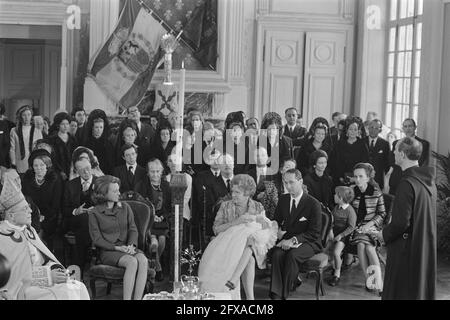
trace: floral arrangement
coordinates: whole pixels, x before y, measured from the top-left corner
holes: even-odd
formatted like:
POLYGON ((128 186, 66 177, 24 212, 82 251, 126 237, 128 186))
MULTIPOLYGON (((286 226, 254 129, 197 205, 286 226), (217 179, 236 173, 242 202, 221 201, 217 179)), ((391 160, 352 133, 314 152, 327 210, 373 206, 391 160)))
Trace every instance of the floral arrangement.
POLYGON ((174 35, 167 33, 162 36, 161 42, 161 46, 166 53, 172 53, 177 48, 178 44, 178 42, 174 35))
POLYGON ((195 251, 193 245, 190 245, 189 248, 185 248, 181 253, 181 257, 180 261, 181 265, 188 264, 189 264, 189 267, 188 272, 191 277, 195 266, 197 265, 200 260, 201 252, 201 250, 197 251, 195 251))

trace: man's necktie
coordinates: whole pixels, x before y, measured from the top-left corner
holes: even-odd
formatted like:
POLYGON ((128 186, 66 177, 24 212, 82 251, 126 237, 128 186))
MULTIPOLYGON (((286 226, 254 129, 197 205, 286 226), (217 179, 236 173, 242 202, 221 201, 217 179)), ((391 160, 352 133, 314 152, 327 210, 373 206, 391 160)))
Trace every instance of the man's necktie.
POLYGON ((292 215, 296 208, 295 201, 295 199, 292 199, 292 203, 290 213, 292 215))
POLYGON ((227 190, 229 194, 231 192, 230 179, 227 179, 227 190))
POLYGON ((373 139, 372 139, 370 147, 372 149, 374 149, 374 144, 375 140, 373 139))
POLYGON ((83 180, 82 185, 82 191, 84 192, 88 191, 89 187, 89 181, 87 181, 83 180))
POLYGON ((134 178, 133 167, 131 166, 129 166, 128 170, 129 182, 132 183, 133 183, 134 178))

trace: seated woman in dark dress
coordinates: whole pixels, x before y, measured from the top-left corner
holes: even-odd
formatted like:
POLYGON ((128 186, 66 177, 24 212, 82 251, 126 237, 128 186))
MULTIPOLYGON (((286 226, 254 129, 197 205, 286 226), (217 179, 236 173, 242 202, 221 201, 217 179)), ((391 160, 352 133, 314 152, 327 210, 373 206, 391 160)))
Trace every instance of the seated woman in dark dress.
POLYGON ((333 185, 331 177, 327 174, 326 169, 328 160, 328 156, 326 152, 321 150, 316 150, 311 154, 310 158, 310 162, 312 166, 312 170, 305 176, 304 181, 304 185, 306 185, 308 189, 308 193, 314 197, 323 204, 331 210, 332 210, 334 206, 333 199, 333 185))
POLYGON ((147 278, 148 266, 148 261, 145 255, 141 251, 136 248, 138 240, 138 231, 134 219, 133 212, 128 204, 119 201, 120 191, 120 179, 108 175, 97 178, 94 184, 93 200, 96 205, 89 214, 89 231, 93 244, 100 249, 100 259, 103 264, 125 268, 125 272, 123 280, 123 300, 131 300, 133 295, 134 300, 141 300, 143 295, 147 278))
POLYGON ((32 152, 29 159, 29 165, 30 169, 25 173, 22 183, 22 191, 25 196, 29 196, 38 207, 43 220, 41 222, 41 229, 40 236, 50 250, 53 251, 56 232, 58 225, 58 219, 62 218, 60 216, 62 196, 62 181, 60 176, 53 171, 50 155, 46 150, 39 149, 32 152))

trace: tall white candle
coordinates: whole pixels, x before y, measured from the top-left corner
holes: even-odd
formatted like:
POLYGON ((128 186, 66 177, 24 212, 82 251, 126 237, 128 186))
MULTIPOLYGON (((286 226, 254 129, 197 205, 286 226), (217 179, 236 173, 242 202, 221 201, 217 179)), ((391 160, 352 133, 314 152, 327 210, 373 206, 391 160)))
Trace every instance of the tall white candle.
POLYGON ((179 273, 179 226, 179 205, 175 205, 175 229, 174 227, 175 233, 174 237, 175 245, 174 252, 175 256, 174 267, 174 282, 178 282, 179 281, 178 277, 179 273))
POLYGON ((185 74, 184 61, 182 61, 182 64, 180 72, 180 80, 179 103, 179 114, 180 118, 179 125, 177 148, 176 150, 177 154, 177 159, 179 159, 176 170, 181 173, 182 167, 182 154, 183 132, 183 120, 184 112, 185 90, 185 74))

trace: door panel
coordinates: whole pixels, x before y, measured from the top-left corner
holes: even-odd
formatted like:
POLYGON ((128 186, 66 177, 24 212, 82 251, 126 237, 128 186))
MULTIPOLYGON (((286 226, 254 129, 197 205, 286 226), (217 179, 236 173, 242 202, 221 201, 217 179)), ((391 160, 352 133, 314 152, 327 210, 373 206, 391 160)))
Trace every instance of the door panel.
POLYGON ((7 114, 10 119, 14 119, 15 112, 21 105, 32 103, 35 108, 39 108, 42 103, 42 84, 43 80, 42 67, 43 62, 42 55, 42 45, 14 44, 10 43, 5 45, 5 76, 4 91, 6 98, 7 114))
POLYGON ((285 109, 292 106, 297 107, 300 113, 303 84, 304 37, 304 33, 296 31, 266 30, 265 37, 264 68, 262 102, 262 115, 269 111, 273 111, 283 115, 285 109))
POLYGON ((305 63, 305 75, 303 105, 306 115, 307 124, 310 125, 315 117, 321 116, 328 119, 334 111, 343 111, 343 94, 345 77, 344 68, 345 65, 344 58, 345 43, 346 39, 345 34, 336 32, 309 32, 306 34, 305 63))

